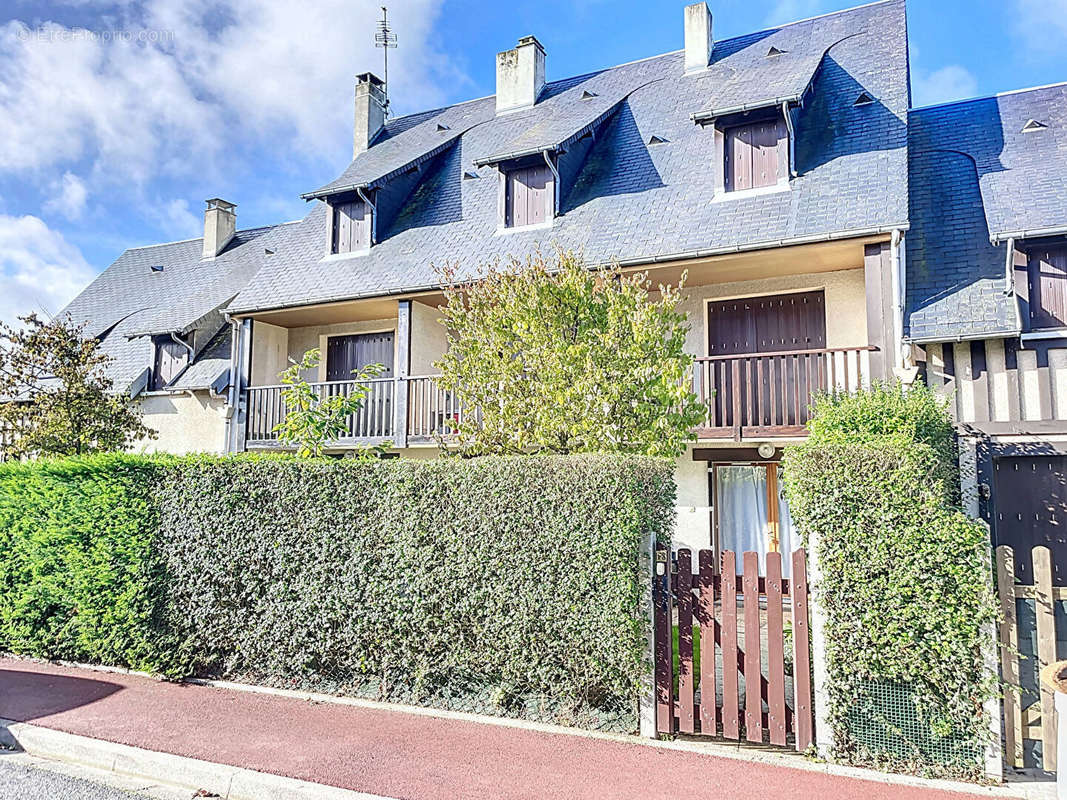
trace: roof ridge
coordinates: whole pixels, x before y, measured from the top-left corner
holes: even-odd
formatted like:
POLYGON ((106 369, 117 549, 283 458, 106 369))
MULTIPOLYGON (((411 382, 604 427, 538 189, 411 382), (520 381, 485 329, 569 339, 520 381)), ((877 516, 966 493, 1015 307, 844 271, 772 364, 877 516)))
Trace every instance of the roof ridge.
POLYGON ((913 107, 909 109, 909 113, 968 103, 994 99, 1009 96, 1059 87, 1067 86, 1067 80, 1057 82, 1012 90, 985 95, 945 102, 913 107))
MULTIPOLYGON (((203 236, 184 239, 125 248, 124 252, 128 252, 191 242, 196 241, 202 241, 203 236)), ((235 230, 234 235, 261 230, 265 230, 301 222, 304 220, 291 220, 283 222, 270 224, 235 230)))

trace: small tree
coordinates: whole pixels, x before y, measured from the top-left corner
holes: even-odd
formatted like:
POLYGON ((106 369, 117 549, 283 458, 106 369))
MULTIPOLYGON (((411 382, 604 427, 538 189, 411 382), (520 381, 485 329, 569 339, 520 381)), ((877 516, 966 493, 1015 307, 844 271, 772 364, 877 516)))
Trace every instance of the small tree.
MULTIPOLYGON (((309 383, 303 376, 307 371, 317 370, 320 362, 320 349, 314 348, 305 352, 300 362, 293 364, 281 374, 280 381, 287 387, 282 392, 286 412, 283 420, 274 429, 281 443, 295 445, 299 456, 304 458, 321 457, 328 443, 339 438, 348 431, 348 418, 362 408, 369 389, 365 382, 378 377, 385 370, 381 364, 373 364, 353 372, 355 384, 345 384, 343 393, 333 394, 309 383)), ((377 456, 386 449, 387 444, 355 450, 359 457, 377 456)))
POLYGON ((117 392, 106 370, 113 358, 100 351, 97 338, 83 336, 83 326, 76 326, 67 318, 55 318, 46 323, 33 314, 20 318, 22 329, 0 324, 0 430, 3 434, 2 447, 5 458, 53 455, 80 455, 95 452, 122 450, 138 439, 155 437, 156 433, 142 424, 140 415, 131 399, 117 392))
POLYGON ((688 326, 684 315, 676 310, 681 288, 660 286, 654 296, 645 273, 624 273, 618 268, 588 269, 579 255, 559 250, 551 263, 541 255, 482 270, 475 280, 457 284, 453 269, 440 270, 447 300, 443 321, 450 334, 447 354, 435 365, 442 371, 442 387, 456 394, 467 408, 478 409, 478 415, 457 423, 460 440, 469 453, 580 452, 627 452, 674 457, 683 452, 705 410, 691 390, 691 357, 683 349, 688 326))

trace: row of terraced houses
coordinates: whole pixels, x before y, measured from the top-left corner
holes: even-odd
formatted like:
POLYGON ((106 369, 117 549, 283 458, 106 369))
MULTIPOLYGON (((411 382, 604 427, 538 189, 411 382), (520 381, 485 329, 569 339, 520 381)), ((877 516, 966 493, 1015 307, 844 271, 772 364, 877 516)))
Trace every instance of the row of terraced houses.
POLYGON ((158 438, 143 447, 173 452, 277 449, 275 427, 284 413, 278 374, 310 348, 321 347, 323 392, 343 391, 354 370, 375 361, 386 367, 334 452, 386 441, 401 457, 431 458, 466 408, 435 382, 434 365, 448 344, 438 308, 444 300, 433 265, 454 264, 462 278, 493 259, 560 247, 581 250, 588 262, 646 271, 654 283, 675 283, 685 270, 694 387, 709 406, 694 443, 677 463, 679 546, 790 551, 793 534, 777 478, 781 445, 803 437, 812 392, 882 380, 925 381, 947 394, 961 430, 971 510, 991 521, 997 541, 1027 545, 1053 539, 1067 465, 1067 84, 924 108, 912 109, 905 2, 884 1, 730 39, 717 40, 705 2, 684 9, 684 49, 580 76, 551 80, 545 46, 532 35, 496 57, 496 95, 397 118, 387 118, 385 86, 373 73, 358 76, 355 88, 354 157, 337 178, 304 194, 310 210, 303 220, 240 230, 233 202, 208 200, 203 238, 127 250, 65 309, 113 357, 112 378, 135 398, 158 438))

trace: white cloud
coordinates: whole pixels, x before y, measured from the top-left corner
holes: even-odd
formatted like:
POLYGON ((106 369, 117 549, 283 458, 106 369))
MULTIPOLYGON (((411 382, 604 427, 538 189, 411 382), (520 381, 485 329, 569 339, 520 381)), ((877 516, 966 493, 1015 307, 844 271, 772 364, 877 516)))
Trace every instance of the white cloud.
POLYGON ((78 248, 69 242, 58 232, 50 229, 40 218, 28 215, 19 217, 0 214, 0 321, 10 324, 17 324, 16 317, 33 312, 49 314, 57 313, 94 277, 95 272, 85 260, 78 248))
POLYGON ((1064 42, 1067 37, 1067 0, 1015 0, 1015 13, 1011 15, 1015 21, 1016 32, 1026 45, 1029 52, 1044 55, 1053 54, 1062 59, 1064 42))
MULTIPOLYGON (((256 143, 266 143, 276 151, 332 161, 344 150, 351 125, 353 78, 360 71, 380 69, 381 51, 374 48, 373 33, 379 4, 371 0, 323 0, 313 3, 291 3, 286 0, 147 0, 142 4, 122 5, 116 12, 121 35, 107 36, 50 23, 34 28, 13 20, 0 28, 0 170, 16 171, 47 170, 87 157, 94 166, 94 178, 110 179, 117 184, 143 183, 162 173, 209 172, 224 153, 227 165, 256 143)), ((432 28, 443 0, 410 0, 395 7, 392 19, 401 46, 391 53, 391 92, 395 107, 418 110, 443 100, 441 88, 463 80, 433 43, 432 28)))
POLYGON ((65 172, 61 179, 50 186, 50 195, 43 205, 45 211, 63 216, 70 220, 77 220, 82 216, 87 202, 88 191, 83 181, 77 176, 70 172, 65 172))
POLYGON ((977 94, 977 80, 967 69, 959 65, 951 64, 930 72, 914 68, 912 75, 913 105, 917 107, 943 103, 973 97, 977 94))
POLYGON ((174 199, 160 206, 151 212, 151 216, 167 234, 176 240, 188 238, 194 238, 202 234, 203 220, 190 210, 188 201, 184 199, 174 199))

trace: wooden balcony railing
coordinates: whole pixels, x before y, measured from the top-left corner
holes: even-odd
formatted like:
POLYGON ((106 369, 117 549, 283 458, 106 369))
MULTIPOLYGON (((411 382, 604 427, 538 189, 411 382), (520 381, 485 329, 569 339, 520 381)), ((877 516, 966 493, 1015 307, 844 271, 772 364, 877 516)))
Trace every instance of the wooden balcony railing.
MULTIPOLYGON (((347 418, 346 434, 338 439, 339 444, 361 443, 387 440, 394 435, 395 428, 394 409, 396 380, 392 378, 376 378, 364 382, 367 390, 361 410, 347 418)), ((269 446, 278 442, 278 436, 274 429, 284 419, 286 412, 284 397, 285 386, 250 387, 247 391, 247 425, 246 440, 249 445, 269 446)), ((358 384, 354 381, 312 383, 313 390, 322 397, 349 396, 358 384)))
POLYGON ((694 359, 694 392, 708 407, 707 417, 697 431, 699 438, 748 438, 803 435, 814 395, 827 391, 854 391, 869 384, 870 371, 869 354, 873 347, 856 347, 703 357, 694 359))
MULTIPOLYGON (((827 390, 853 391, 870 383, 869 347, 858 347, 694 358, 694 392, 708 407, 707 415, 696 431, 699 438, 744 438, 803 435, 814 394, 827 390)), ((441 388, 433 375, 366 380, 368 390, 361 410, 348 418, 345 435, 336 440, 338 446, 392 441, 396 446, 429 442, 454 435, 458 424, 478 412, 464 405, 455 393, 441 388)), ((278 446, 278 436, 273 430, 285 417, 284 385, 247 388, 246 444, 255 447, 278 446)), ((354 380, 311 384, 323 396, 349 395, 357 385, 354 380)))

